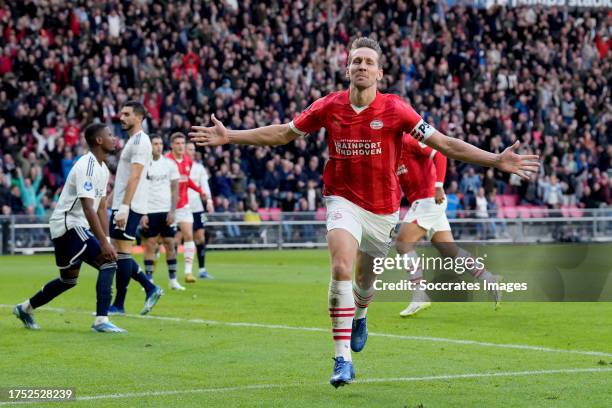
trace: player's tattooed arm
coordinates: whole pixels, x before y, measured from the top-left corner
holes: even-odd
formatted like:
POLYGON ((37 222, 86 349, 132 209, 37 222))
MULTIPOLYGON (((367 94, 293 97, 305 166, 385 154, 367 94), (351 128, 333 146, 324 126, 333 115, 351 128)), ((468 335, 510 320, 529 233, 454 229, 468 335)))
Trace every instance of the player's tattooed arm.
MULTIPOLYGON (((80 199, 84 214, 88 222, 92 232, 99 242, 102 250, 102 256, 106 262, 116 262, 117 258, 116 252, 107 240, 103 229, 102 222, 100 221, 98 213, 94 209, 94 200, 91 198, 81 197, 80 199)), ((108 221, 106 221, 107 225, 108 228, 108 221)))
POLYGON ((174 224, 175 217, 175 213, 178 201, 178 189, 179 183, 178 179, 171 181, 171 207, 169 213, 168 211, 166 222, 168 226, 174 224))
POLYGON ((292 131, 288 124, 277 125, 273 125, 247 130, 229 130, 212 114, 211 119, 214 126, 210 127, 198 126, 194 126, 189 134, 190 139, 199 146, 216 146, 230 143, 233 144, 240 144, 266 146, 275 146, 287 144, 298 137, 299 135, 292 131))

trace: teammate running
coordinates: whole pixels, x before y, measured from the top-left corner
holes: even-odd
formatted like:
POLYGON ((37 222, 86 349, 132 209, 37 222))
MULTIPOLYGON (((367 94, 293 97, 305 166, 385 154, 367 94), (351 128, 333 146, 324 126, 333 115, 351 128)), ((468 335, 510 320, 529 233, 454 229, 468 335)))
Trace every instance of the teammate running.
POLYGON ((123 106, 120 112, 120 118, 122 129, 128 132, 129 138, 121 152, 116 174, 113 195, 110 236, 118 254, 116 284, 117 292, 109 313, 118 314, 125 314, 124 303, 130 278, 137 280, 145 290, 146 295, 145 302, 141 314, 148 314, 163 294, 163 290, 149 281, 136 262, 132 257, 131 252, 137 228, 142 216, 147 213, 147 204, 148 184, 146 176, 151 160, 152 150, 149 136, 142 130, 142 123, 145 117, 145 108, 140 102, 128 101, 123 106))
POLYGON ((327 238, 331 259, 331 280, 328 299, 335 352, 335 362, 330 382, 335 388, 350 383, 355 378, 350 346, 357 352, 363 348, 367 339, 366 313, 368 304, 374 293, 373 283, 376 276, 373 271, 373 257, 385 257, 391 244, 391 233, 398 221, 401 192, 396 172, 401 154, 402 134, 408 133, 451 158, 489 167, 493 166, 524 178, 538 169, 538 155, 515 155, 518 142, 500 154, 489 153, 460 140, 445 136, 428 124, 406 103, 399 96, 377 92, 377 82, 384 78, 380 62, 382 52, 377 42, 368 38, 359 38, 352 43, 346 74, 350 82, 349 90, 334 92, 317 100, 288 124, 272 125, 249 130, 228 130, 212 115, 213 127, 194 126, 190 135, 193 141, 202 146, 215 146, 229 143, 259 145, 281 145, 324 127, 327 131, 329 158, 324 171, 324 193, 327 209, 327 238), (357 307, 352 294, 352 274, 355 266, 355 293, 360 296, 357 307))
MULTIPOLYGON (((213 276, 208 273, 206 269, 205 260, 206 243, 205 236, 205 225, 207 218, 202 201, 202 196, 194 190, 188 189, 188 204, 192 212, 194 221, 193 226, 194 239, 196 246, 196 251, 199 267, 199 277, 203 279, 213 279, 213 276)), ((186 145, 186 155, 191 159, 193 164, 190 173, 190 179, 200 188, 204 191, 206 204, 206 210, 209 214, 214 212, 212 196, 209 184, 209 176, 207 171, 203 165, 195 160, 195 144, 189 141, 186 145)))
POLYGON ((79 159, 70 171, 56 206, 49 220, 50 231, 55 250, 56 263, 60 271, 60 277, 49 282, 31 298, 13 308, 13 312, 28 329, 40 329, 33 317, 34 309, 41 307, 66 291, 76 286, 82 261, 98 269, 96 316, 92 329, 98 332, 126 332, 109 321, 108 312, 112 296, 112 284, 117 265, 117 254, 110 244, 106 235, 108 228, 108 214, 106 206, 106 194, 109 176, 109 172, 104 160, 115 148, 115 139, 107 126, 100 124, 92 124, 85 129, 85 139, 91 151, 79 159))
MULTIPOLYGON (((428 234, 432 234, 431 241, 443 257, 449 257, 472 258, 469 253, 455 244, 446 214, 446 203, 443 187, 446 171, 446 157, 407 134, 403 136, 402 154, 400 164, 397 173, 402 190, 407 198, 411 205, 403 220, 397 239, 396 245, 398 253, 410 258, 418 258, 413 246, 428 234)), ((413 298, 408 307, 400 312, 402 317, 411 316, 431 306, 430 300, 426 292, 418 288, 413 291, 413 298)), ((474 268, 468 271, 476 278, 490 282, 497 282, 497 278, 485 269, 474 268)), ((417 285, 423 278, 423 270, 420 266, 414 271, 408 271, 412 274, 410 280, 417 285)), ((501 292, 496 290, 493 294, 496 304, 496 310, 499 306, 501 292)))
POLYGON ((193 189, 203 196, 203 191, 193 182, 189 176, 193 164, 190 157, 185 154, 186 136, 181 133, 174 133, 171 137, 171 151, 166 156, 177 164, 180 176, 177 208, 176 215, 176 223, 178 224, 180 236, 177 232, 176 245, 179 245, 182 238, 184 245, 184 278, 186 283, 195 283, 196 281, 192 273, 193 262, 193 258, 195 251, 195 244, 193 236, 193 225, 194 219, 188 203, 188 189, 193 189))
POLYGON ((148 279, 152 280, 155 263, 158 238, 161 237, 166 253, 166 260, 169 276, 169 288, 175 290, 186 290, 178 282, 176 278, 176 255, 175 238, 176 230, 175 215, 178 198, 178 184, 180 176, 175 162, 163 156, 163 139, 159 136, 153 136, 151 140, 152 146, 152 160, 147 175, 149 186, 148 203, 147 201, 148 214, 143 216, 140 221, 142 238, 145 250, 144 257, 145 271, 148 279))

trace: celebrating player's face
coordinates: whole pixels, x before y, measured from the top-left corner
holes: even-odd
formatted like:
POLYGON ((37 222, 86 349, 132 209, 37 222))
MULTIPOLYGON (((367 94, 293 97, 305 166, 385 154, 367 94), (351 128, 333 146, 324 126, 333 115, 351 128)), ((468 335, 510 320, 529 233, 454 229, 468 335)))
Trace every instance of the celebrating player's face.
POLYGON ((377 80, 382 80, 382 70, 379 66, 378 55, 375 50, 363 47, 365 48, 359 48, 351 52, 350 57, 350 61, 347 72, 348 77, 352 85, 353 85, 359 89, 364 89, 375 85, 377 80))

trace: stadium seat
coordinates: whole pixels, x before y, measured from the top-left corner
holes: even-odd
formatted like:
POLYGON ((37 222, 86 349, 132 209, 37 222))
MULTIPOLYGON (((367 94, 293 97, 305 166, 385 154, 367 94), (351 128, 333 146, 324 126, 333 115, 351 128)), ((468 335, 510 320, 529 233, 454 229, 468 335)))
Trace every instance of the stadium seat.
POLYGON ((270 208, 269 211, 270 216, 270 220, 275 221, 280 221, 281 217, 281 209, 279 208, 270 208))
POLYGON ((532 217, 532 213, 530 207, 522 205, 516 207, 517 209, 519 218, 530 218, 532 217))
POLYGON ((504 206, 508 206, 510 207, 517 206, 520 200, 520 196, 516 194, 507 194, 505 195, 501 195, 502 199, 504 203, 504 206))
POLYGON ((562 205, 561 208, 560 207, 562 217, 567 218, 571 217, 569 206, 565 205, 562 205))
POLYGON ((516 207, 512 206, 506 206, 503 211, 505 219, 506 218, 508 218, 513 219, 518 217, 518 212, 516 207))
POLYGON ((497 195, 495 198, 496 203, 498 206, 498 208, 501 208, 505 206, 504 200, 502 195, 497 195))
POLYGON ((315 215, 315 220, 320 221, 325 221, 326 219, 326 209, 324 208, 318 208, 315 215))
POLYGON ((266 221, 270 220, 270 214, 268 209, 264 208, 257 209, 262 221, 266 221))
POLYGON ((530 208, 531 213, 532 217, 537 218, 548 217, 549 215, 547 207, 541 206, 533 206, 533 204, 530 208))
POLYGON ((583 217, 584 213, 584 211, 580 208, 575 205, 571 205, 569 208, 570 217, 579 218, 583 217))

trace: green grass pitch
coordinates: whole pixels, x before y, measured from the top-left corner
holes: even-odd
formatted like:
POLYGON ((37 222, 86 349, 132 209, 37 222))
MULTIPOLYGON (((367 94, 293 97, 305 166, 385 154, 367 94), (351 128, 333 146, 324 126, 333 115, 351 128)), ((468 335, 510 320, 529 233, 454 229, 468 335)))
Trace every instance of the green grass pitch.
MULTIPOLYGON (((78 286, 35 313, 42 331, 27 331, 11 313, 10 306, 27 298, 57 274, 52 255, 8 256, 0 258, 0 387, 74 387, 80 400, 66 405, 72 407, 219 407, 552 407, 609 407, 612 403, 612 303, 505 303, 500 311, 495 312, 491 303, 441 303, 411 319, 401 319, 398 314, 407 303, 375 302, 369 310, 369 327, 372 334, 364 351, 353 356, 357 382, 337 390, 327 384, 332 368, 332 348, 326 300, 329 277, 329 256, 325 250, 261 251, 209 252, 207 262, 215 281, 199 281, 185 292, 167 292, 149 318, 113 317, 113 321, 130 332, 124 335, 94 333, 90 329, 95 302, 95 270, 83 268, 78 286)), ((137 283, 131 282, 126 306, 128 313, 137 314, 145 297, 137 283)), ((155 278, 166 289, 166 270, 162 261, 155 278)))

